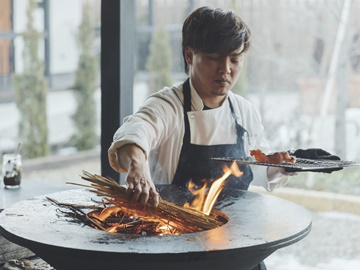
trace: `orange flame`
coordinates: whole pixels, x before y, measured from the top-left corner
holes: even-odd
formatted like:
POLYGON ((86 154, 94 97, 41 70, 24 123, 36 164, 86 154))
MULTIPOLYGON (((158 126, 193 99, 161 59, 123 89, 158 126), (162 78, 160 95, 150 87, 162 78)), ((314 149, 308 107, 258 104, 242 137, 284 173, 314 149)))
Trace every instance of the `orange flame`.
POLYGON ((196 190, 194 182, 189 182, 188 188, 192 193, 195 197, 193 201, 184 205, 184 207, 191 208, 196 209, 194 210, 200 211, 207 215, 209 215, 218 197, 224 186, 226 179, 232 174, 239 178, 243 174, 240 170, 236 162, 233 162, 230 168, 225 165, 223 169, 224 173, 221 177, 213 181, 211 186, 212 187, 208 188, 209 183, 208 181, 200 188, 196 190))

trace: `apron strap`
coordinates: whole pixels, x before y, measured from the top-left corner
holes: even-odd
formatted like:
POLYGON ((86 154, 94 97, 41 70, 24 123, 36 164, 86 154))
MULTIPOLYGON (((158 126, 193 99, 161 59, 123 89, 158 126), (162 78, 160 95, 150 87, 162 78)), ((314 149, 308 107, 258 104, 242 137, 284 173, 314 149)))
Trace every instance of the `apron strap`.
POLYGON ((243 136, 245 135, 246 132, 248 141, 250 144, 249 134, 247 130, 239 124, 237 122, 237 117, 231 101, 229 97, 228 98, 229 104, 231 112, 232 115, 235 122, 235 125, 237 133, 237 140, 239 143, 239 140, 243 140, 243 136))
POLYGON ((183 145, 189 145, 190 143, 190 126, 187 114, 187 112, 191 111, 191 94, 190 87, 189 78, 184 82, 183 86, 184 104, 184 119, 185 131, 183 139, 183 145))

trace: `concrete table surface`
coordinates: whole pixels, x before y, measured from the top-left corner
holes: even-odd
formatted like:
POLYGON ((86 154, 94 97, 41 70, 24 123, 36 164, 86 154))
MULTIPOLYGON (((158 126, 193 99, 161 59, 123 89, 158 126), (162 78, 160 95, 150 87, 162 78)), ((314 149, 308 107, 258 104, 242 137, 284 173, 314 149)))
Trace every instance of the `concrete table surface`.
POLYGON ((155 269, 214 269, 250 269, 280 248, 285 247, 303 239, 311 231, 311 214, 304 208, 294 203, 270 195, 266 195, 249 192, 241 192, 240 196, 231 203, 222 205, 220 210, 230 218, 226 224, 218 228, 202 232, 170 236, 137 236, 125 234, 112 234, 69 222, 57 216, 57 207, 49 202, 46 197, 50 197, 61 202, 83 204, 89 203, 94 204, 91 200, 95 195, 83 189, 76 189, 50 194, 19 202, 4 210, 0 215, 0 233, 9 240, 27 247, 57 269, 79 269, 78 267, 85 269, 124 269, 128 268, 141 269, 145 266, 155 269))
POLYGON ((37 181, 27 181, 26 179, 22 181, 20 187, 16 189, 6 189, 1 181, 0 188, 0 211, 20 201, 32 198, 38 196, 67 190, 76 188, 76 186, 72 185, 57 183, 49 183, 37 181))

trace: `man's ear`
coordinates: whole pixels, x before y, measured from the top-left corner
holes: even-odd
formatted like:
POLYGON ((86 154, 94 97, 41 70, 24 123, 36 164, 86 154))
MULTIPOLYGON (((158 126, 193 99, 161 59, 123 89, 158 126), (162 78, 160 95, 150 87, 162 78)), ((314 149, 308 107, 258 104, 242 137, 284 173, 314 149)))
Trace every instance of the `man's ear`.
POLYGON ((193 55, 194 53, 192 49, 188 46, 187 46, 185 50, 185 55, 186 63, 189 65, 191 65, 193 60, 193 55))

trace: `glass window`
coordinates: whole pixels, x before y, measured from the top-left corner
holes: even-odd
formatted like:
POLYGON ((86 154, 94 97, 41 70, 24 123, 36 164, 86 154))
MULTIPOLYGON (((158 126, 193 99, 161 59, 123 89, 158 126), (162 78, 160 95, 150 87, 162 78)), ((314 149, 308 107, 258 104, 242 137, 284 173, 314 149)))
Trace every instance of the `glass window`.
POLYGON ((50 182, 64 183, 70 180, 77 180, 83 169, 99 173, 100 169, 100 44, 100 1, 35 1, 1 0, 0 39, 0 150, 2 154, 15 152, 21 142, 20 154, 23 160, 23 179, 50 182))

